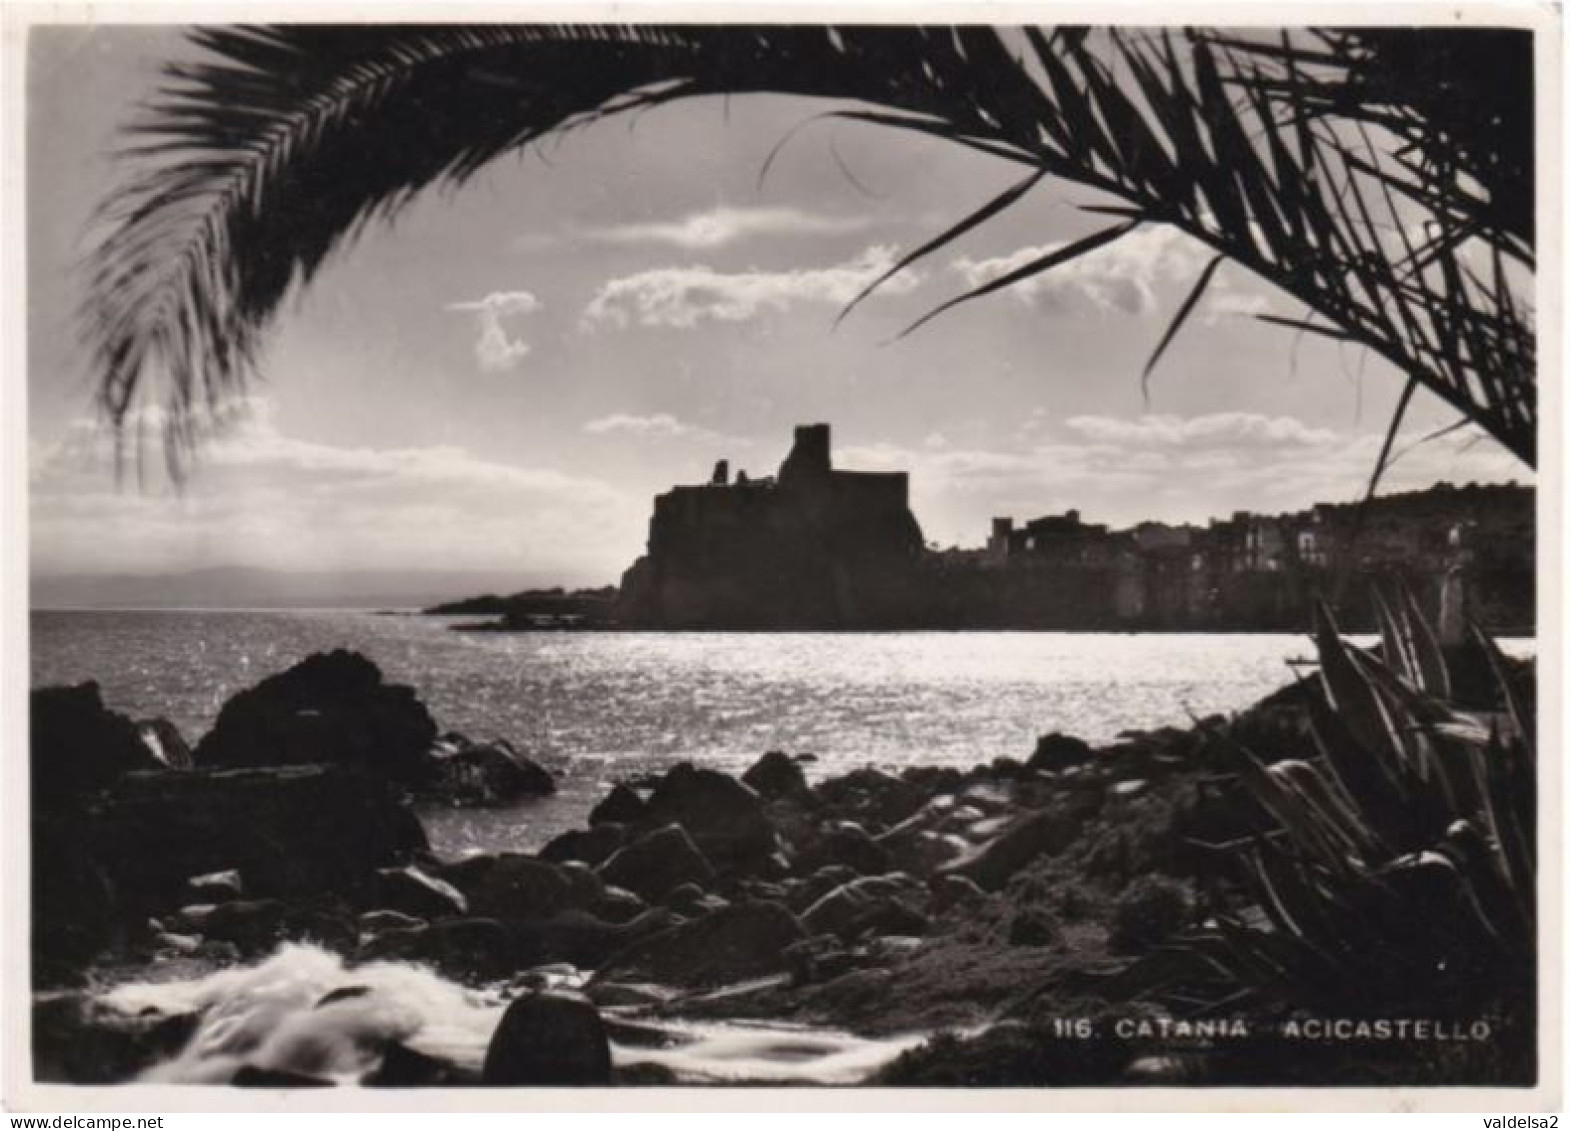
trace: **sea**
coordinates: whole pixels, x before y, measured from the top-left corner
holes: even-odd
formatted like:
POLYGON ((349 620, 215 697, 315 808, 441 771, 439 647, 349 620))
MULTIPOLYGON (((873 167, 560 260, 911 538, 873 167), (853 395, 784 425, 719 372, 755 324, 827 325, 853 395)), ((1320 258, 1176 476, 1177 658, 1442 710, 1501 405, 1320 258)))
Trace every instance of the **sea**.
MULTIPOLYGON (((739 773, 769 749, 811 755, 809 777, 830 776, 863 766, 974 765, 1000 757, 1029 758, 1038 736, 1055 730, 1104 743, 1125 730, 1187 725, 1193 717, 1241 710, 1292 679, 1291 661, 1312 655, 1310 641, 1293 634, 1127 634, 1038 632, 704 633, 547 631, 515 633, 463 631, 473 620, 377 610, 36 611, 31 615, 31 686, 98 681, 108 706, 137 718, 166 716, 194 746, 229 696, 317 651, 349 647, 375 660, 389 680, 413 685, 440 727, 480 739, 503 738, 558 776, 554 797, 499 810, 443 810, 421 813, 435 849, 447 855, 503 850, 534 851, 560 831, 583 825, 587 812, 613 782, 637 779, 683 760, 739 773)), ((1509 650, 1530 652, 1530 641, 1515 640, 1509 650)))

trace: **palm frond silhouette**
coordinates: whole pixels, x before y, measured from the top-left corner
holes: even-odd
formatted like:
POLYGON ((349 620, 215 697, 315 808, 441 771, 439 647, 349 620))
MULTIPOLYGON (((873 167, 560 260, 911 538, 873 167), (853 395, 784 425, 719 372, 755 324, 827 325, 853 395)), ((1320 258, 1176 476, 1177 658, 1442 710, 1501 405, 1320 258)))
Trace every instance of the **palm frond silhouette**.
POLYGON ((129 128, 131 176, 103 206, 111 231, 91 255, 86 313, 102 410, 121 426, 153 383, 164 388, 167 455, 177 473, 199 438, 202 419, 253 378, 262 336, 284 300, 368 224, 388 219, 426 188, 462 183, 495 158, 596 119, 705 94, 772 93, 826 99, 824 116, 935 137, 1021 167, 1020 183, 927 241, 902 267, 952 243, 1028 196, 1065 183, 1094 189, 1111 203, 1086 207, 1103 221, 1084 238, 943 304, 929 316, 1049 270, 1152 224, 1179 229, 1214 253, 1150 357, 1153 365, 1195 308, 1221 261, 1248 270, 1303 305, 1302 318, 1265 317, 1293 329, 1364 347, 1406 375, 1401 408, 1423 387, 1530 465, 1536 460, 1532 36, 1513 31, 1323 30, 1242 37, 1218 31, 960 27, 296 25, 195 30, 203 61, 170 67, 161 93, 129 128))

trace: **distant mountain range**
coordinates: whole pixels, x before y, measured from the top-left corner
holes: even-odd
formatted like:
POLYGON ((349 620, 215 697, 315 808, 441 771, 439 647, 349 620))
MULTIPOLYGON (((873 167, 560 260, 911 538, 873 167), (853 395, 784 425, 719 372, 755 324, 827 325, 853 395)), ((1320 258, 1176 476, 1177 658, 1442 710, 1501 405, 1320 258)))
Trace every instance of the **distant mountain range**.
POLYGON ((563 579, 519 571, 397 571, 391 570, 292 572, 239 567, 217 567, 178 573, 32 575, 30 605, 35 608, 283 608, 322 607, 419 608, 480 593, 507 593, 557 583, 563 579))

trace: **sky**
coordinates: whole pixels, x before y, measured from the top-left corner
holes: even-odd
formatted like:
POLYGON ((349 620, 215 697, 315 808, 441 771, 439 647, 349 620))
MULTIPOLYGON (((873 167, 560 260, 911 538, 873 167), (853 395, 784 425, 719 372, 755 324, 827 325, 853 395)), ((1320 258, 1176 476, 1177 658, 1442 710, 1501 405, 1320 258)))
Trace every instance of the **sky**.
MULTIPOLYGON (((899 341, 898 332, 942 301, 1106 222, 1080 209, 1094 199, 1070 185, 1043 181, 1016 207, 884 287, 835 328, 841 307, 886 266, 1017 180, 1018 168, 941 142, 849 122, 813 121, 823 104, 768 96, 683 101, 633 118, 612 119, 493 165, 457 192, 430 193, 338 254, 277 317, 256 383, 224 435, 205 446, 184 488, 117 475, 112 443, 91 408, 92 375, 76 322, 90 213, 127 175, 113 155, 119 126, 154 89, 162 62, 191 52, 174 27, 35 28, 29 45, 27 198, 31 561, 34 575, 178 571, 226 565, 288 570, 509 570, 574 586, 612 583, 642 550, 655 493, 705 479, 719 457, 755 476, 774 472, 798 423, 831 422, 838 467, 910 471, 912 505, 930 543, 979 546, 994 515, 1026 519, 1075 507, 1091 522, 1198 521, 1244 509, 1268 513, 1354 498, 1366 482, 1402 381, 1391 366, 1357 351, 1257 321, 1259 312, 1301 317, 1303 309, 1239 269, 1224 267, 1143 394, 1139 372, 1207 258, 1176 232, 1144 229, 1067 268, 956 309, 899 341), (759 171, 789 134, 761 185, 759 171)), ((1449 481, 1531 481, 1530 471, 1489 440, 1458 432, 1409 451, 1385 477, 1391 491, 1449 481)), ((1411 439, 1453 422, 1454 413, 1420 391, 1405 429, 1411 439)))

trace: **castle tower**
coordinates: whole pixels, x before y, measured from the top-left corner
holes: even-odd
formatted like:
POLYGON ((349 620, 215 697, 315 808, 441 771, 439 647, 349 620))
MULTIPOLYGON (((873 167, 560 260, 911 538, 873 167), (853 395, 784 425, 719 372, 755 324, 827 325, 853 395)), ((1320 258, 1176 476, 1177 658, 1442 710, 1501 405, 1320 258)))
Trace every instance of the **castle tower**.
POLYGON ((780 467, 778 476, 780 487, 785 490, 800 485, 812 485, 825 482, 832 471, 830 426, 826 424, 799 425, 795 428, 793 449, 780 467))
POLYGON ((993 517, 992 522, 992 531, 987 544, 987 551, 990 558, 1004 558, 1009 555, 1010 543, 1014 528, 1014 520, 1010 517, 993 517))

